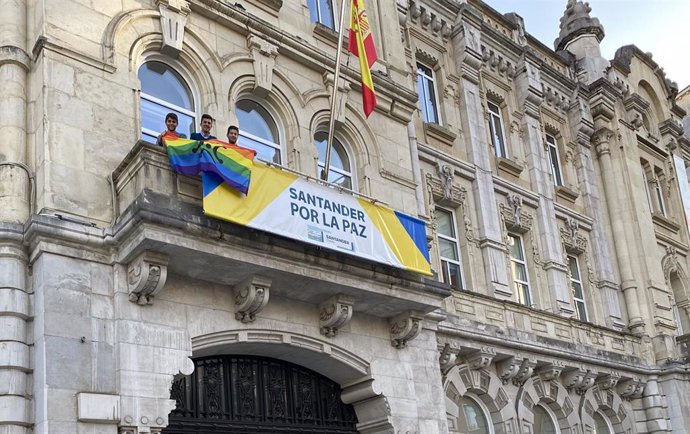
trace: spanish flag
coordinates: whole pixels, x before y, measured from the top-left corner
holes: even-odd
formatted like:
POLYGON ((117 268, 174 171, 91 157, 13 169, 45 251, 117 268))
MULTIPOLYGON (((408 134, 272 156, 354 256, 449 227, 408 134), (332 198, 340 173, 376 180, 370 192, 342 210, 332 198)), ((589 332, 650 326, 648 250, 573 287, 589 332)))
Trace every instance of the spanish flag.
POLYGON ((348 50, 359 58, 361 73, 363 104, 363 110, 367 118, 374 109, 376 105, 376 97, 370 68, 377 61, 377 55, 369 24, 368 18, 363 5, 363 0, 351 0, 351 13, 348 50))

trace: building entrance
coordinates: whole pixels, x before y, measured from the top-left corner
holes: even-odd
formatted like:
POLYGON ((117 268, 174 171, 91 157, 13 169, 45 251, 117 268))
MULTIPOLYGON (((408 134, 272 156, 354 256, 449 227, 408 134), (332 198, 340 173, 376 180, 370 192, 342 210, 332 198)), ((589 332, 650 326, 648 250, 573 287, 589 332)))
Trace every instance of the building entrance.
POLYGON ((341 389, 338 384, 319 374, 297 365, 275 359, 251 356, 226 355, 194 359, 195 369, 193 374, 175 381, 171 390, 171 399, 176 400, 176 407, 171 413, 168 427, 163 430, 163 434, 284 434, 292 433, 309 434, 342 434, 357 433, 355 426, 357 421, 353 406, 342 403, 340 397, 341 389))

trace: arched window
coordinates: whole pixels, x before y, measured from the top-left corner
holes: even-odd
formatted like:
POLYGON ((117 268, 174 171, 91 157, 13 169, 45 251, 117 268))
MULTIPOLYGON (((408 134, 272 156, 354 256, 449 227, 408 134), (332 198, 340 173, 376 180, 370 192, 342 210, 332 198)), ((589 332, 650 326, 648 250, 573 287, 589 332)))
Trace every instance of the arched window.
MULTIPOLYGON (((331 151, 328 181, 348 189, 353 189, 353 179, 351 165, 349 156, 343 145, 336 139, 333 142, 333 146, 331 151)), ((318 176, 321 172, 324 169, 326 153, 327 139, 328 134, 324 131, 315 132, 314 138, 314 142, 319 154, 318 167, 318 176)))
POLYGON ((593 416, 594 421, 595 425, 594 431, 592 431, 592 434, 613 434, 613 431, 611 425, 603 415, 596 411, 593 416))
POLYGON ((239 145, 253 149, 257 151, 257 157, 265 161, 277 164, 281 164, 281 151, 279 130, 276 123, 266 109, 258 103, 249 99, 242 99, 236 103, 236 114, 239 123, 240 135, 239 145))
POLYGON ((486 412, 479 404, 476 400, 470 397, 463 396, 460 403, 462 411, 460 412, 459 419, 459 432, 463 434, 492 434, 493 432, 486 416, 486 412))
POLYGON ((546 408, 540 405, 535 405, 533 408, 534 421, 533 430, 534 433, 547 434, 558 434, 559 432, 556 428, 553 417, 550 413, 546 408))
POLYGON ((188 136, 194 131, 195 120, 194 101, 190 88, 181 76, 169 66, 161 62, 151 61, 143 64, 139 69, 138 75, 141 85, 140 101, 141 107, 141 127, 142 139, 155 143, 158 134, 165 130, 165 117, 167 113, 172 112, 176 113, 178 117, 178 124, 177 131, 188 136))

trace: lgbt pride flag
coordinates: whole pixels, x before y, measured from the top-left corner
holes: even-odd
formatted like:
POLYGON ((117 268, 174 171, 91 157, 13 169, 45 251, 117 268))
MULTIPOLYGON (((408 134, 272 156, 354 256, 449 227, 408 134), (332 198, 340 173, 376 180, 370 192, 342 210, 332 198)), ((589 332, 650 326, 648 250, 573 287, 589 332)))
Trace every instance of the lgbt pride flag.
POLYGON ((424 222, 371 201, 318 183, 290 172, 256 162, 253 168, 251 185, 246 197, 228 187, 213 174, 202 173, 203 193, 203 207, 206 215, 352 255, 427 275, 431 274, 424 222))
POLYGON ((242 193, 246 194, 249 189, 254 159, 256 151, 226 143, 215 139, 202 141, 189 140, 166 134, 163 138, 171 166, 178 173, 189 175, 198 175, 199 171, 214 173, 220 181, 224 182, 229 186, 242 193))

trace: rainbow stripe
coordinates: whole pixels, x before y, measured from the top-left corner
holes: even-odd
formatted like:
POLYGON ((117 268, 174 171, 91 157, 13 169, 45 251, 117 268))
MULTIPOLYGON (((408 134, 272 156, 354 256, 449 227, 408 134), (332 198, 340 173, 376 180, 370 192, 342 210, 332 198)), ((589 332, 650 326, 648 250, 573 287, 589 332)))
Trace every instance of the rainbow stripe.
POLYGON ((197 141, 179 138, 171 135, 163 137, 171 165, 176 172, 187 175, 197 175, 201 172, 210 172, 216 174, 229 186, 242 193, 246 194, 249 188, 254 159, 256 151, 216 140, 197 141))

